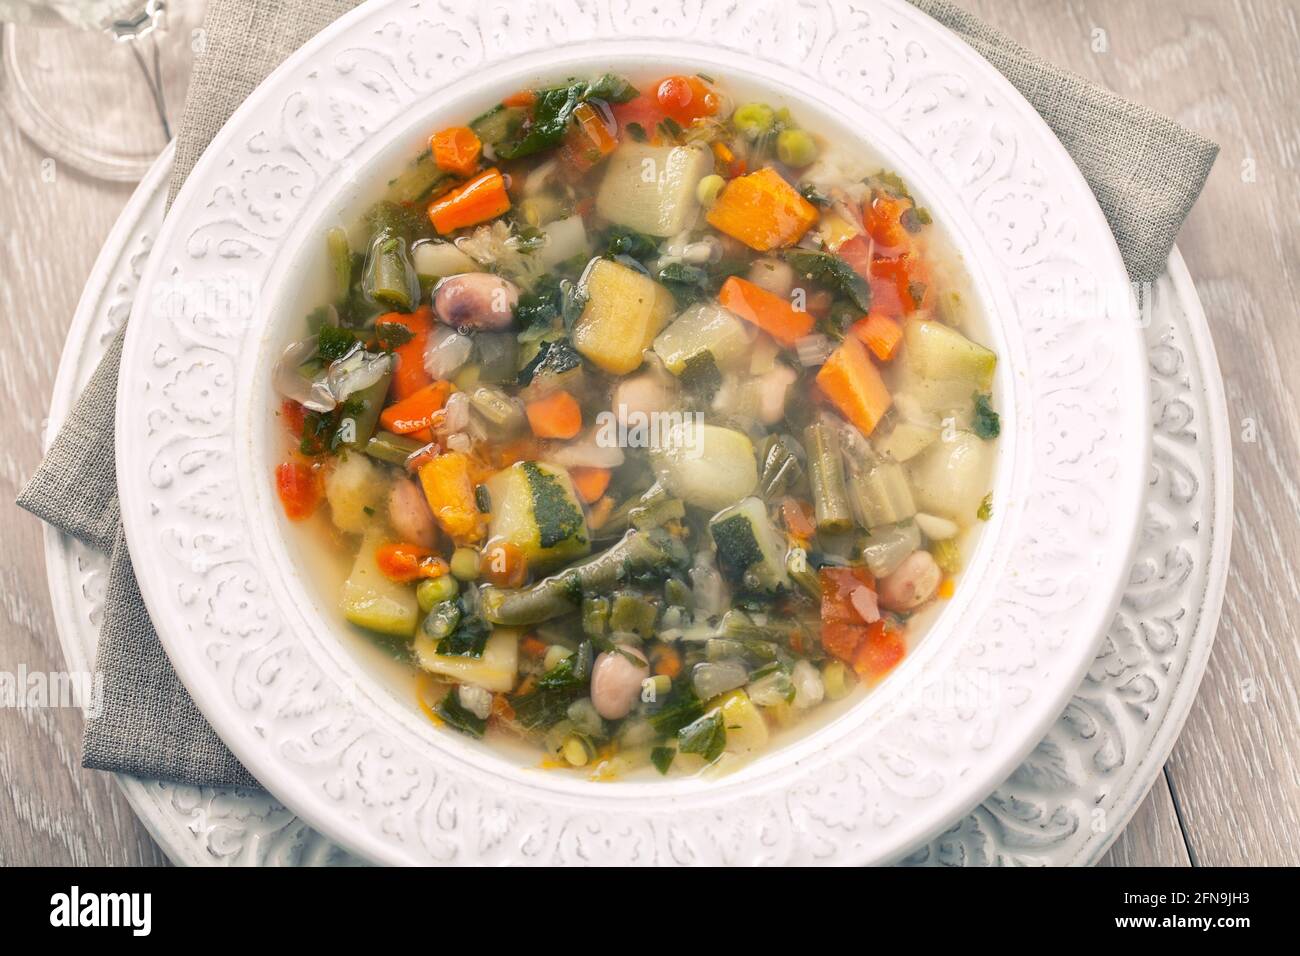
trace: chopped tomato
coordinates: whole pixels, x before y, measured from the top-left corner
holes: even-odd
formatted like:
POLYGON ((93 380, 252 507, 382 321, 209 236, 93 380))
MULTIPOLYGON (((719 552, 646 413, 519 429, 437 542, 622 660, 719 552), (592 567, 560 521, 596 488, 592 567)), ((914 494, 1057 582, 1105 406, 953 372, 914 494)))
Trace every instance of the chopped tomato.
POLYGON ((852 602, 852 593, 862 586, 875 590, 875 579, 864 567, 845 568, 825 567, 818 572, 821 589, 821 643, 826 651, 839 659, 852 663, 868 635, 868 628, 852 602))
POLYGON ((431 550, 412 544, 401 543, 381 545, 377 550, 375 556, 376 563, 382 573, 391 580, 402 582, 409 582, 425 578, 436 578, 447 574, 449 569, 446 561, 436 555, 431 550))
POLYGON ((673 75, 665 78, 656 86, 655 97, 661 111, 683 126, 688 125, 698 118, 715 115, 721 103, 718 95, 698 76, 673 75))
POLYGON ((293 460, 278 464, 275 473, 277 492, 286 515, 291 520, 297 521, 310 517, 319 505, 322 495, 321 483, 317 470, 304 461, 293 460))
POLYGON ((618 136, 620 140, 634 138, 627 133, 628 126, 636 124, 650 142, 656 142, 658 138, 657 128, 666 115, 655 98, 649 94, 643 93, 624 103, 611 105, 611 109, 618 125, 618 136))
POLYGON ((305 408, 299 403, 290 399, 285 399, 281 405, 281 415, 290 434, 296 437, 301 437, 305 423, 305 408))
POLYGON ((902 633, 881 620, 874 623, 866 628, 865 640, 860 644, 852 661, 855 672, 864 680, 872 681, 881 679, 902 660, 906 652, 905 642, 902 633))
POLYGON ((910 251, 912 244, 911 237, 901 220, 903 213, 913 205, 907 200, 877 191, 873 198, 864 204, 863 213, 864 224, 868 232, 875 241, 878 255, 891 256, 910 251))
POLYGON ((537 98, 535 93, 530 90, 523 90, 509 96, 502 100, 502 105, 508 108, 531 108, 535 103, 537 98))

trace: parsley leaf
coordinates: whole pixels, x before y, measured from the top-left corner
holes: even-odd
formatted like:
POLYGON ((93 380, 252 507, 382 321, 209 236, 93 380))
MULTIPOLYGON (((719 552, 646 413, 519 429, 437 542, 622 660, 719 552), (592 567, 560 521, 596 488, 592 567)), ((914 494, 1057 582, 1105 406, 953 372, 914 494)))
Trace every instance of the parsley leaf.
POLYGON ((707 761, 714 761, 723 751, 726 744, 726 730, 720 709, 714 709, 679 730, 677 735, 680 752, 700 754, 707 761))
POLYGON ((834 254, 809 250, 793 250, 785 254, 786 261, 798 272, 811 279, 821 282, 845 295, 864 313, 870 310, 872 297, 870 284, 844 260, 834 254))
POLYGON ((436 712, 449 726, 472 737, 481 738, 486 730, 487 720, 479 717, 460 704, 458 691, 454 690, 445 696, 439 705, 436 712))

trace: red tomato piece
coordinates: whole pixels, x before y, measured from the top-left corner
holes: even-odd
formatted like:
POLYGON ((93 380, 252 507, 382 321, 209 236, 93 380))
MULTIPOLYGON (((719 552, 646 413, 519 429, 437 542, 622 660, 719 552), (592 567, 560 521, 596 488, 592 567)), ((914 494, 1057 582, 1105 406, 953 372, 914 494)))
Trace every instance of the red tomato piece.
POLYGON ((311 516, 319 504, 322 494, 321 484, 316 470, 310 465, 301 461, 291 460, 277 466, 275 476, 277 492, 286 515, 290 520, 299 521, 311 516))

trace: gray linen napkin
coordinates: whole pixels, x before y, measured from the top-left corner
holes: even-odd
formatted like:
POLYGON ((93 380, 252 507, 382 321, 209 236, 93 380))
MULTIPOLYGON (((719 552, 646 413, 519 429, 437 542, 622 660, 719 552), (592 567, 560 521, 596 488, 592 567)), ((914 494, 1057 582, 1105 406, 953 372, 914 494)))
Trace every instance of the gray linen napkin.
MULTIPOLYGON (((230 753, 189 698, 167 659, 141 599, 120 527, 113 463, 113 410, 122 343, 115 340, 45 457, 17 503, 53 526, 113 555, 97 661, 104 678, 104 701, 98 717, 86 723, 83 760, 84 766, 200 785, 256 786, 256 782, 230 753)), ((1108 219, 1132 279, 1149 282, 1161 273, 1177 232, 1204 184, 1219 148, 1214 143, 1160 115, 1058 69, 946 0, 909 0, 964 39, 1007 77, 1039 112, 1077 162, 1108 219)), ((198 56, 178 139, 168 204, 205 148, 233 111, 283 58, 353 5, 349 0, 211 0, 205 23, 206 49, 198 56)))

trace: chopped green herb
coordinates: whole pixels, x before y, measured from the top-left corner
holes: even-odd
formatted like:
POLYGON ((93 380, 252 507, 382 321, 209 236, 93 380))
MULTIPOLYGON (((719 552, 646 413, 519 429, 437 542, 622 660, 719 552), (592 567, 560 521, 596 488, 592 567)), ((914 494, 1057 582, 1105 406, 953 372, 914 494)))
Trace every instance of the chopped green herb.
POLYGON ((631 139, 637 142, 647 142, 648 136, 644 128, 640 123, 634 122, 629 122, 624 126, 624 130, 631 139))
POLYGON ((997 438, 1000 433, 1000 418, 997 412, 992 409, 989 394, 975 394, 974 399, 974 414, 971 428, 980 439, 989 440, 997 438))
POLYGON ((445 696, 435 712, 451 727, 472 737, 481 738, 486 731, 487 721, 471 712, 460 703, 458 691, 454 690, 445 696))
POLYGON ((786 260, 795 270, 811 279, 818 281, 847 296, 863 312, 869 311, 871 306, 871 287, 867 280, 857 273, 846 261, 831 253, 808 250, 793 250, 785 254, 786 260))
POLYGON ((414 339, 414 332, 407 326, 397 322, 382 322, 377 324, 374 329, 377 343, 382 350, 392 351, 414 339))
POLYGON ((992 515, 992 492, 985 495, 977 511, 977 518, 982 521, 987 521, 991 519, 992 515))
POLYGON ((317 353, 322 360, 328 363, 344 357, 357 343, 357 334, 351 330, 325 324, 318 333, 317 346, 317 353))
POLYGON ((660 746, 652 749, 650 756, 652 764, 661 775, 666 775, 673 762, 677 752, 673 747, 660 746))
POLYGON ((679 730, 677 736, 680 751, 684 753, 694 753, 703 756, 706 761, 713 761, 722 754, 726 744, 726 730, 721 711, 715 708, 679 730))

